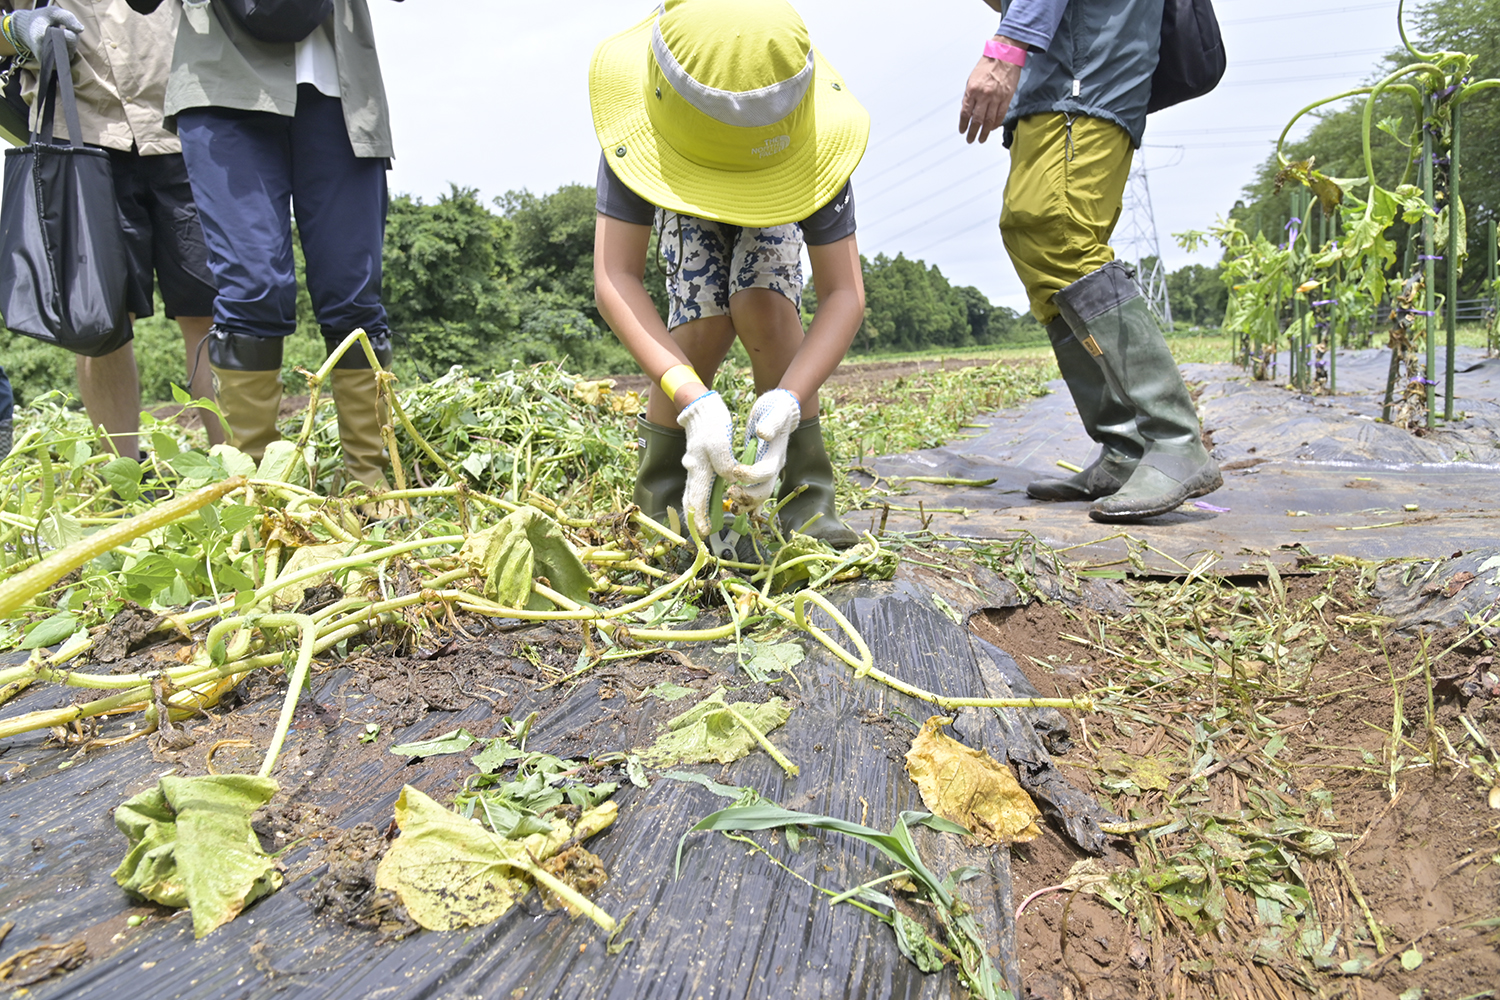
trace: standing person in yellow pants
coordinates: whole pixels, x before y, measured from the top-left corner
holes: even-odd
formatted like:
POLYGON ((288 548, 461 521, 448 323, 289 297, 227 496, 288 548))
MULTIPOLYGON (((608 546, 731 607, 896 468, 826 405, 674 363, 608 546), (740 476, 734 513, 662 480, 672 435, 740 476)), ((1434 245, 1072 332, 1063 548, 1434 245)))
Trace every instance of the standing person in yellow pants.
POLYGON ((869 117, 813 46, 799 14, 782 0, 667 1, 659 11, 598 46, 589 75, 593 118, 600 145, 595 252, 596 299, 603 317, 655 384, 639 428, 642 449, 634 500, 653 519, 691 511, 704 526, 715 474, 740 481, 753 500, 781 499, 780 524, 844 549, 858 540, 835 510, 834 474, 819 427, 818 389, 841 361, 863 318, 864 294, 849 177, 864 153, 869 117), (733 417, 710 384, 737 336, 748 349, 758 397, 749 416, 746 440, 758 442, 756 461, 746 467, 735 460, 733 417), (653 222, 659 225, 672 313, 664 324, 643 284, 653 222), (820 305, 805 337, 799 314, 802 246, 806 245, 820 305))
POLYGON ((1012 158, 1000 222, 1003 241, 1028 293, 1033 314, 1046 326, 1060 368, 1089 436, 1101 445, 1101 453, 1084 471, 1065 479, 1045 479, 1029 484, 1027 494, 1039 500, 1093 500, 1089 516, 1098 521, 1133 521, 1162 514, 1223 485, 1217 463, 1203 446, 1196 410, 1160 328, 1141 295, 1130 266, 1116 260, 1108 242, 1120 215, 1132 157, 1142 138, 1160 41, 1163 0, 1013 0, 969 79, 959 122, 970 143, 1001 127, 1012 158))

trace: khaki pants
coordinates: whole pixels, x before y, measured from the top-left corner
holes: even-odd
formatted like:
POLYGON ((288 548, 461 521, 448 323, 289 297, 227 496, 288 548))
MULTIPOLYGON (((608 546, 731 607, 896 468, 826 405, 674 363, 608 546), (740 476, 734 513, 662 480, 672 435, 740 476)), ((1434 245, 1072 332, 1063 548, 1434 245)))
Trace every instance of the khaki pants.
POLYGON ((1000 222, 1003 241, 1028 294, 1033 314, 1044 325, 1060 315, 1052 296, 1059 290, 1102 267, 1115 257, 1108 241, 1119 219, 1133 152, 1128 133, 1111 121, 1078 115, 1051 113, 1026 116, 1017 123, 1000 222))

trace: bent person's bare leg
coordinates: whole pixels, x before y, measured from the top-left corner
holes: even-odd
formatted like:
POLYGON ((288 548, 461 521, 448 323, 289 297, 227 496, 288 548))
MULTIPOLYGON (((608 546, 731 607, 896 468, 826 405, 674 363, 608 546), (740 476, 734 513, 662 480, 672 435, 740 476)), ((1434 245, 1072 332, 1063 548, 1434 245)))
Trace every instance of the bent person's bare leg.
POLYGON ((140 416, 140 397, 139 380, 132 340, 112 353, 99 357, 76 356, 76 368, 79 391, 92 426, 96 429, 102 427, 105 438, 102 446, 132 460, 139 455, 138 440, 140 416))
MULTIPOLYGON (((212 316, 180 317, 176 320, 181 330, 184 341, 189 394, 195 399, 214 399, 213 377, 206 342, 212 323, 212 316)), ((226 439, 223 425, 220 419, 209 412, 199 410, 198 416, 202 423, 210 445, 223 444, 226 439)))

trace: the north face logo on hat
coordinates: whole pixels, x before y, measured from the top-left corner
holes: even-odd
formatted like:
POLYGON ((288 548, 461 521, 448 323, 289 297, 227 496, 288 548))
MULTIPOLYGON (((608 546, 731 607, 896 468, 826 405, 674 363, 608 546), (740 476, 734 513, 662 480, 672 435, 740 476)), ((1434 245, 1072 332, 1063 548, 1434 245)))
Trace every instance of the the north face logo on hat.
POLYGON ((791 144, 791 139, 789 135, 783 134, 768 139, 760 146, 751 148, 750 152, 761 159, 773 156, 785 151, 791 144))

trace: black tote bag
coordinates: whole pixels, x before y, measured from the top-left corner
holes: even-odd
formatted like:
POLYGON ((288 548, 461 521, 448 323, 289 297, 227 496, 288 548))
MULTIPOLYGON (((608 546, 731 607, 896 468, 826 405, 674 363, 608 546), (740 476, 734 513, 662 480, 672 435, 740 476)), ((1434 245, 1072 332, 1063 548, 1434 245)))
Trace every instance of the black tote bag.
POLYGON ((128 343, 131 333, 126 303, 128 264, 108 152, 83 146, 63 29, 51 28, 43 47, 38 96, 43 111, 26 147, 5 150, 3 201, 0 205, 0 313, 10 331, 43 340, 82 355, 101 357, 128 343), (67 144, 50 143, 56 106, 60 99, 70 135, 67 144))
POLYGON ((1227 62, 1218 23, 1210 0, 1165 0, 1159 61, 1153 76, 1148 114, 1207 94, 1217 86, 1225 71, 1227 62))

